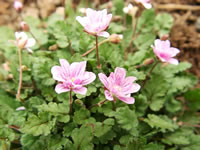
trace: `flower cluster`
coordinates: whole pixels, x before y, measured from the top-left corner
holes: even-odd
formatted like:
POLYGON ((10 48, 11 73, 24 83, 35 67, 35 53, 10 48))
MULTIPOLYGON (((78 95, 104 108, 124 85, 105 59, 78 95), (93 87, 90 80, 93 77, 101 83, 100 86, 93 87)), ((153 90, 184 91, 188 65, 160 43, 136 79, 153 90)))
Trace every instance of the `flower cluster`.
MULTIPOLYGON (((85 71, 86 67, 86 61, 80 62, 75 62, 70 65, 66 59, 60 59, 60 66, 53 66, 51 70, 54 79, 59 82, 55 88, 55 91, 59 94, 65 92, 72 91, 79 94, 86 95, 88 89, 84 86, 92 83, 96 79, 96 75, 94 73, 85 71)), ((126 69, 117 67, 113 73, 112 71, 108 77, 105 74, 101 73, 98 74, 100 80, 104 86, 104 93, 107 100, 116 102, 116 98, 128 104, 132 104, 136 101, 130 94, 138 92, 141 88, 139 84, 135 83, 136 77, 132 76, 126 77, 126 69)), ((97 11, 87 8, 86 11, 86 17, 82 17, 78 16, 76 19, 84 28, 87 33, 97 36, 95 37, 100 36, 109 37, 109 33, 105 31, 108 27, 112 17, 112 13, 107 15, 107 11, 105 9, 101 11, 97 11)), ((179 53, 179 50, 170 46, 170 42, 168 40, 164 41, 157 39, 154 46, 152 46, 153 50, 155 54, 162 62, 166 62, 177 65, 178 61, 172 57, 179 53)), ((120 36, 114 34, 108 39, 117 44, 120 40, 120 36)), ((149 0, 138 0, 136 1, 145 4, 149 3, 149 0)), ((129 9, 131 9, 133 5, 129 5, 129 9)))

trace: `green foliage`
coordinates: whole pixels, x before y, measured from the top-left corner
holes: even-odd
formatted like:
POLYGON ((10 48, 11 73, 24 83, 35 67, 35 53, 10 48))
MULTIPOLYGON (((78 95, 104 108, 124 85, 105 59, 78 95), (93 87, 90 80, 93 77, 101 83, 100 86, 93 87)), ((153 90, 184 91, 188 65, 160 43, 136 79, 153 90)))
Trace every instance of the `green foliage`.
MULTIPOLYGON (((15 39, 14 35, 14 31, 6 27, 0 27, 0 34, 4 37, 0 39, 0 149, 5 150, 13 149, 32 150, 130 150, 199 150, 200 144, 199 126, 200 122, 199 116, 200 104, 200 89, 191 89, 198 81, 196 77, 186 71, 191 68, 191 64, 187 62, 181 62, 177 65, 163 64, 159 62, 152 71, 151 69, 158 60, 155 56, 151 47, 155 39, 169 33, 173 23, 173 19, 171 15, 164 13, 160 13, 156 14, 154 9, 148 9, 143 11, 137 22, 136 31, 133 30, 132 17, 123 13, 124 1, 120 0, 114 0, 112 8, 107 11, 122 18, 122 21, 111 21, 108 31, 111 34, 122 34, 123 38, 118 44, 114 44, 108 41, 99 46, 99 52, 102 69, 100 71, 96 66, 96 57, 95 50, 85 57, 80 56, 95 46, 95 37, 84 32, 82 26, 74 19, 78 15, 78 11, 74 11, 74 7, 70 1, 66 1, 66 7, 65 11, 67 18, 63 20, 63 16, 57 14, 53 14, 44 20, 37 19, 32 17, 26 17, 25 20, 30 26, 32 32, 39 42, 33 49, 33 54, 30 54, 24 50, 22 52, 22 63, 26 69, 23 72, 23 79, 21 93, 21 101, 16 99, 16 92, 18 87, 19 77, 19 70, 17 48, 11 41, 15 39), (58 65, 61 58, 67 59, 70 63, 74 62, 87 61, 87 70, 95 73, 97 77, 95 81, 87 86, 87 95, 72 94, 73 101, 72 110, 70 114, 69 92, 58 94, 54 91, 57 83, 52 77, 51 70, 52 66, 58 65), (127 72, 127 76, 135 76, 141 87, 140 91, 131 95, 135 98, 135 103, 130 105, 118 100, 114 103, 110 101, 105 101, 105 103, 101 103, 105 98, 103 86, 98 78, 98 73, 102 72, 108 75, 117 67, 124 67, 127 72), (147 65, 143 63, 147 58, 152 58, 156 61, 152 64, 147 65), (5 69, 5 64, 7 64, 9 69, 5 69), (22 111, 18 108, 24 108, 22 111), (128 52, 127 56, 124 52, 128 52)), ((86 2, 82 2, 77 8, 84 7, 86 2)), ((106 38, 99 37, 99 43, 106 38)), ((99 7, 105 8, 106 4, 99 7)))

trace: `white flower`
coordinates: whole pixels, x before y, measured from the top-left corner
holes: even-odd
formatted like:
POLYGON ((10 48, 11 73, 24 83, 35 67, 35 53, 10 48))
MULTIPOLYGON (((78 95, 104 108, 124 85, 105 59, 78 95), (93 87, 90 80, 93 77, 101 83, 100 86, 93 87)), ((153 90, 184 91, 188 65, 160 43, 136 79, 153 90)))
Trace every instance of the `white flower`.
POLYGON ((28 38, 27 34, 23 32, 15 32, 16 42, 15 42, 18 48, 22 49, 25 48, 28 52, 32 53, 33 51, 29 48, 33 46, 34 46, 36 42, 34 38, 28 38))

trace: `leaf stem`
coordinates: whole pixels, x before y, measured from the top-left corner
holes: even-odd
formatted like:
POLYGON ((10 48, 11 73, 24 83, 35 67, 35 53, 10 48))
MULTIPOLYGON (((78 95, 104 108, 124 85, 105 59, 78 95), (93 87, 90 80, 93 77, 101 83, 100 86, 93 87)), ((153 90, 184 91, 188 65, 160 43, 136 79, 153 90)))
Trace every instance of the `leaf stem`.
POLYGON ((106 102, 107 102, 106 98, 105 100, 99 102, 99 103, 91 105, 88 109, 90 110, 91 109, 96 106, 101 107, 101 105, 102 105, 106 102))
POLYGON ((143 87, 147 84, 146 83, 150 76, 152 72, 155 68, 159 62, 160 61, 156 61, 156 62, 151 69, 147 75, 145 80, 144 81, 142 85, 142 88, 145 88, 143 87))
POLYGON ((72 95, 72 90, 70 90, 70 112, 68 113, 72 114, 72 102, 73 104, 72 95))
MULTIPOLYGON (((82 57, 86 56, 91 52, 96 49, 96 44, 95 46, 80 56, 82 56, 82 57)), ((102 45, 104 43, 108 42, 109 40, 110 39, 106 39, 98 43, 98 46, 102 45)))
POLYGON ((98 37, 99 36, 95 35, 96 39, 96 50, 97 64, 97 68, 100 69, 101 69, 100 61, 99 60, 99 55, 98 42, 98 37))
POLYGON ((21 101, 20 97, 22 84, 22 64, 21 51, 23 49, 19 48, 18 51, 18 55, 19 59, 18 57, 19 61, 19 73, 20 71, 19 77, 19 81, 17 93, 16 98, 21 101))

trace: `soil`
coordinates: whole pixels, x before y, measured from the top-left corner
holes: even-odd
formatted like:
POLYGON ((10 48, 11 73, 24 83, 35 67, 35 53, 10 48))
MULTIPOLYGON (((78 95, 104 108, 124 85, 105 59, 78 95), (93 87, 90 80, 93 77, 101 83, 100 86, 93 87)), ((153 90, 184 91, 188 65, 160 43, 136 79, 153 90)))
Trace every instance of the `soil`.
MULTIPOLYGON (((189 71, 193 73, 198 77, 199 81, 200 79, 200 0, 152 0, 155 7, 157 11, 162 12, 167 12, 171 13, 174 17, 175 22, 170 34, 169 33, 169 38, 173 46, 178 48, 182 51, 179 56, 180 61, 188 61, 194 65, 189 71), (165 8, 166 4, 171 4, 170 7, 166 6, 165 8), (182 5, 184 5, 184 10, 182 6, 182 5), (193 7, 197 7, 194 10, 193 7)), ((56 11, 59 12, 62 8, 63 0, 21 0, 25 6, 22 13, 24 17, 30 15, 35 17, 44 18, 56 11)), ((13 0, 0 0, 0 25, 6 25, 12 28, 17 29, 19 28, 19 24, 20 18, 13 7, 13 0)), ((103 3, 109 0, 93 0, 96 4, 103 3)), ((200 87, 200 80, 197 87, 200 87)), ((74 0, 76 3, 80 0, 74 0)))

